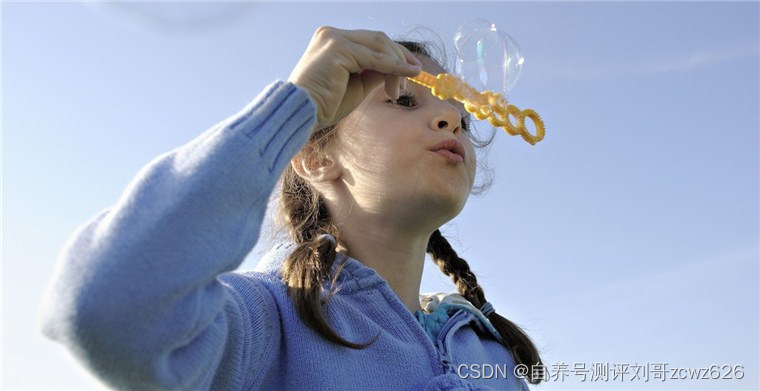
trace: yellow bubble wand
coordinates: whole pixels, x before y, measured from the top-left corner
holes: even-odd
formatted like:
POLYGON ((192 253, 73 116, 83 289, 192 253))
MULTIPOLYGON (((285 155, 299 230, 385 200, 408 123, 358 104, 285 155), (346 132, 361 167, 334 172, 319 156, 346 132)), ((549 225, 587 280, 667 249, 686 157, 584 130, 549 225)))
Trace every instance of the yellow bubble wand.
POLYGON ((463 103, 466 110, 479 120, 487 119, 493 126, 502 128, 510 135, 520 135, 524 140, 533 145, 542 140, 545 134, 544 124, 539 115, 532 109, 521 110, 512 104, 507 104, 506 99, 503 95, 492 91, 479 92, 461 79, 445 72, 436 76, 423 71, 416 76, 407 79, 431 89, 432 94, 442 100, 451 98, 463 103), (536 130, 536 135, 530 133, 525 126, 525 118, 530 118, 534 123, 536 130), (517 123, 513 124, 510 119, 510 115, 516 118, 517 123))

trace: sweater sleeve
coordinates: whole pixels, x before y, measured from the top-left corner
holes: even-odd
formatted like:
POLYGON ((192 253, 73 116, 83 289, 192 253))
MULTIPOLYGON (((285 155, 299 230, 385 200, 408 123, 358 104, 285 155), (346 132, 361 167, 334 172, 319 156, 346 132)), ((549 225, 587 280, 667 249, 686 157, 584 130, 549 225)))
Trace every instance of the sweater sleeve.
POLYGON ((242 289, 232 289, 228 278, 218 279, 219 275, 237 268, 258 239, 270 194, 284 168, 307 141, 316 118, 316 108, 306 91, 288 82, 273 82, 243 110, 212 127, 187 144, 159 156, 142 168, 113 206, 95 215, 72 234, 60 253, 39 315, 42 334, 67 346, 76 358, 107 384, 119 389, 239 389, 246 381, 244 374, 266 368, 266 350, 271 348, 272 333, 278 332, 278 317, 272 297, 264 287, 252 280, 242 289))

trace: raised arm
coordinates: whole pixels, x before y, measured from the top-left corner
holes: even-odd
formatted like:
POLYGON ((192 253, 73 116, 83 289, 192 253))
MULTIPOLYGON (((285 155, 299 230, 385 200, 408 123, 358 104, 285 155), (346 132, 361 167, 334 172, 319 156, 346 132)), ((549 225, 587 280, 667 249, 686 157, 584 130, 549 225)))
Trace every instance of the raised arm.
MULTIPOLYGON (((315 120, 315 107, 304 90, 286 82, 276 82, 269 86, 244 110, 209 129, 187 144, 158 157, 141 169, 114 206, 98 214, 74 233, 60 253, 56 271, 42 307, 43 334, 66 345, 79 360, 109 384, 118 388, 209 389, 223 355, 244 358, 256 354, 269 336, 264 333, 277 318, 274 308, 266 308, 265 290, 253 287, 247 295, 261 303, 261 311, 248 314, 241 299, 216 279, 217 275, 237 268, 257 239, 272 189, 288 161, 307 141, 315 120), (226 344, 232 332, 242 344, 226 344), (250 330, 250 324, 260 326, 258 330, 250 330)), ((240 387, 245 379, 217 379, 223 382, 236 381, 240 387)), ((254 370, 258 363, 248 363, 254 370)))

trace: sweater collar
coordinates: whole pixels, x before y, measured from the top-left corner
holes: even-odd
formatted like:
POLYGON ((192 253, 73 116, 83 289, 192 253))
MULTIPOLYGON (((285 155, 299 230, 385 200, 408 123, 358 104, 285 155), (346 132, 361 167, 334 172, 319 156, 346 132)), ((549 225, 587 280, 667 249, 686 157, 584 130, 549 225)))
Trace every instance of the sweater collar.
MULTIPOLYGON (((332 269, 335 272, 340 261, 346 259, 345 265, 337 280, 341 292, 348 293, 376 288, 379 284, 387 284, 387 281, 383 278, 373 269, 365 265, 356 259, 339 254, 332 269)), ((283 242, 275 245, 265 254, 253 270, 259 272, 275 276, 278 278, 282 278, 281 268, 287 257, 296 247, 295 242, 283 242)))

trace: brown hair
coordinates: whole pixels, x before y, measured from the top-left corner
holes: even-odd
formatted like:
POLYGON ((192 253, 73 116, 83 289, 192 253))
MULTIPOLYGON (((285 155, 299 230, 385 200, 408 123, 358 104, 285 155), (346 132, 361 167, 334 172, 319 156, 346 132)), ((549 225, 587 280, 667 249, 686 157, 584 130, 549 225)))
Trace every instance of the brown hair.
MULTIPOLYGON (((280 188, 279 219, 283 222, 296 246, 282 265, 282 277, 297 311, 305 324, 329 340, 349 348, 362 349, 372 344, 378 336, 365 343, 352 342, 343 338, 328 324, 323 307, 337 290, 336 282, 347 258, 336 252, 336 246, 328 239, 319 235, 330 234, 342 245, 346 245, 340 241, 340 232, 333 222, 322 196, 305 180, 296 173, 292 166, 288 165, 281 178, 280 188), (334 274, 330 275, 339 255, 344 258, 337 265, 334 274), (329 288, 323 294, 323 285, 329 282, 329 288)), ((487 301, 484 292, 465 260, 459 257, 438 228, 430 237, 427 247, 427 251, 443 273, 451 277, 459 292, 478 309, 487 301)), ((538 350, 523 330, 511 321, 494 312, 487 316, 502 338, 500 342, 510 350, 517 364, 533 365, 542 363, 538 350)), ((319 150, 325 147, 332 138, 334 126, 313 132, 306 146, 319 150)), ((427 43, 396 41, 418 56, 432 57, 427 43)), ((490 187, 492 176, 484 184, 473 188, 472 194, 478 195, 490 187)), ((488 146, 493 139, 493 135, 485 141, 474 138, 473 142, 479 149, 488 146)), ((529 381, 535 385, 543 379, 531 377, 529 381)), ((469 137, 476 138, 471 131, 469 137)), ((486 173, 492 172, 486 167, 486 173)))

